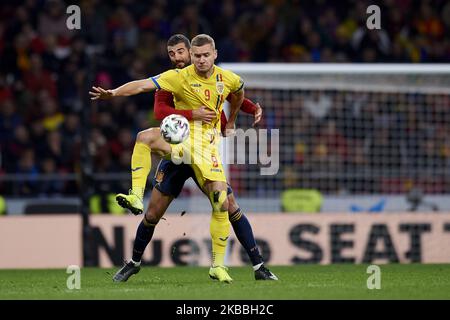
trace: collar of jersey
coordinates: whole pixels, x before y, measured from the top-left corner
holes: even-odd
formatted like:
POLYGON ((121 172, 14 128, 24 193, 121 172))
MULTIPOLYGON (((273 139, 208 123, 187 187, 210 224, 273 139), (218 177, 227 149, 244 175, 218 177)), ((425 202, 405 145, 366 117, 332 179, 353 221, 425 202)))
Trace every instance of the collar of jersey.
POLYGON ((196 73, 195 67, 192 63, 192 72, 195 79, 205 82, 209 80, 216 75, 217 70, 217 66, 214 64, 213 66, 214 70, 212 74, 211 74, 209 78, 204 78, 200 76, 196 73))

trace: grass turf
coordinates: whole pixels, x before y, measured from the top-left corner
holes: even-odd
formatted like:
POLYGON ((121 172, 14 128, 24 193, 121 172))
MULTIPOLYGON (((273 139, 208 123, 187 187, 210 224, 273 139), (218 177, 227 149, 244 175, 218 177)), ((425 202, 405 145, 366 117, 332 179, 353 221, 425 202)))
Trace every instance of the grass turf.
POLYGON ((224 300, 237 299, 273 300, 282 299, 292 300, 303 299, 450 299, 450 265, 393 264, 391 265, 381 265, 381 289, 368 290, 366 284, 370 274, 366 273, 367 265, 331 265, 271 266, 271 270, 279 277, 281 281, 254 281, 251 267, 230 267, 230 274, 234 279, 233 284, 224 284, 208 279, 208 268, 198 267, 177 267, 171 268, 143 267, 139 274, 133 276, 125 283, 112 283, 112 277, 117 269, 81 268, 81 290, 67 290, 66 282, 69 275, 62 269, 40 270, 0 270, 0 299, 154 299, 173 300, 190 299, 212 300, 220 299, 224 300))

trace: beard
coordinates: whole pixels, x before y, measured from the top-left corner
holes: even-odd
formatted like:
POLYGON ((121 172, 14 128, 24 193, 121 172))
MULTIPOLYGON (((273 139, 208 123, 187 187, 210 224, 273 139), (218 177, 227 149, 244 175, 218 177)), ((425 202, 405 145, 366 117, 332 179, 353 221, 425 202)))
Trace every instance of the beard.
POLYGON ((182 69, 190 64, 190 62, 182 61, 175 61, 177 62, 173 62, 172 65, 173 67, 178 69, 182 69))

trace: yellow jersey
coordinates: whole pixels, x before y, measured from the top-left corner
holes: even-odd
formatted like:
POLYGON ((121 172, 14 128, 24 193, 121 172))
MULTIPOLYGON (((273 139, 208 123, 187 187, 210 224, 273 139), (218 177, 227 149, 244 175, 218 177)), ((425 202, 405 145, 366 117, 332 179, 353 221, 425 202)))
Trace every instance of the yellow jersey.
POLYGON ((194 64, 182 69, 176 69, 167 71, 151 78, 151 79, 158 89, 162 89, 173 93, 175 108, 183 110, 194 110, 199 108, 204 105, 216 113, 216 118, 209 124, 203 124, 203 129, 215 129, 220 133, 220 120, 224 102, 229 93, 236 93, 243 89, 244 84, 241 78, 231 71, 219 67, 215 65, 213 66, 214 70, 211 76, 207 79, 200 76, 196 73, 194 64))
POLYGON ((181 144, 183 151, 183 162, 190 165, 193 169, 198 182, 202 188, 206 180, 227 182, 224 171, 218 148, 220 141, 220 128, 221 114, 224 102, 229 93, 236 93, 243 89, 244 84, 240 77, 234 73, 214 65, 214 70, 211 76, 207 79, 199 76, 195 71, 195 65, 191 65, 183 69, 169 70, 157 76, 150 78, 158 89, 162 89, 171 92, 174 97, 175 109, 193 110, 204 106, 214 111, 217 115, 210 124, 190 121, 190 138, 181 144))

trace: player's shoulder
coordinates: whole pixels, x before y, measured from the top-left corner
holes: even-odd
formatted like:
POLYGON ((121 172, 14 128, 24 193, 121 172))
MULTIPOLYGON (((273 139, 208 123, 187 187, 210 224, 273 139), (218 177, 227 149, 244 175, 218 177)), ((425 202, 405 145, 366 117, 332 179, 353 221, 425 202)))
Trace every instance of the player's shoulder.
POLYGON ((194 72, 193 65, 190 65, 182 69, 173 69, 173 72, 175 72, 174 76, 175 75, 182 78, 187 78, 192 76, 194 72))
POLYGON ((175 70, 171 69, 166 71, 165 71, 156 75, 157 76, 153 76, 150 78, 154 81, 158 81, 161 77, 163 79, 167 79, 173 77, 177 75, 177 72, 175 70))
POLYGON ((163 74, 170 76, 177 76, 180 72, 182 70, 178 69, 170 69, 162 73, 163 74))
POLYGON ((216 74, 223 82, 228 83, 233 83, 239 79, 240 79, 240 76, 228 69, 226 69, 216 66, 216 74))
POLYGON ((238 75, 232 71, 233 70, 225 69, 216 65, 216 72, 217 74, 221 74, 226 77, 235 77, 238 75))

